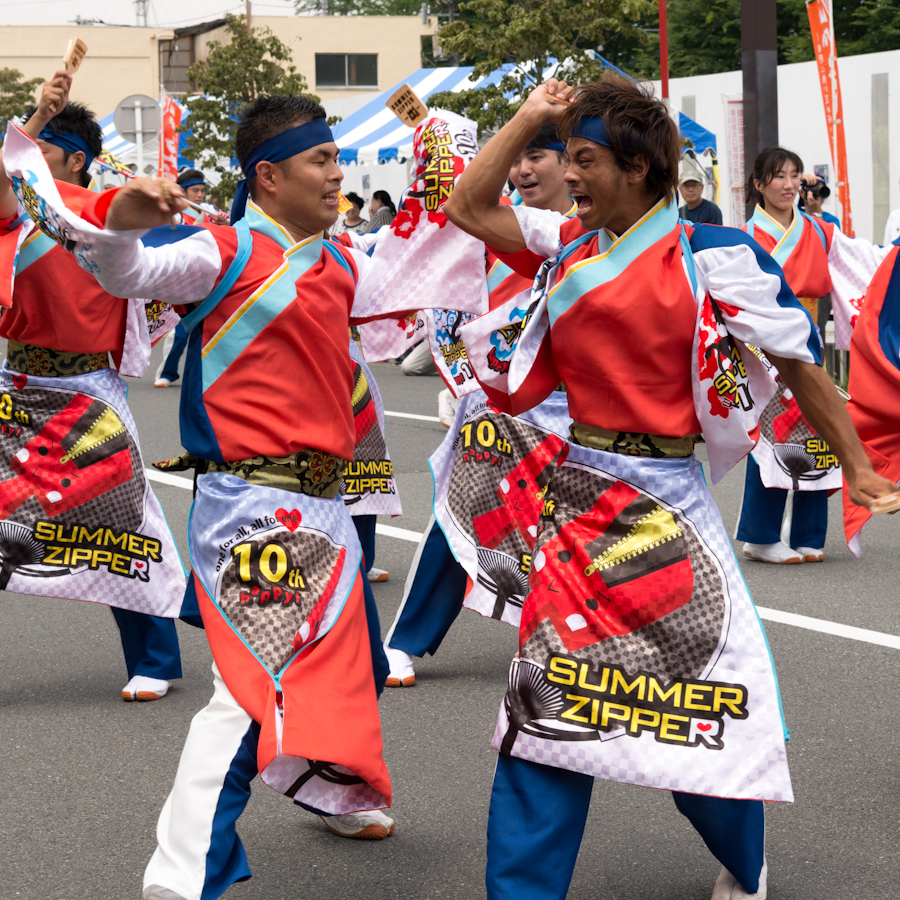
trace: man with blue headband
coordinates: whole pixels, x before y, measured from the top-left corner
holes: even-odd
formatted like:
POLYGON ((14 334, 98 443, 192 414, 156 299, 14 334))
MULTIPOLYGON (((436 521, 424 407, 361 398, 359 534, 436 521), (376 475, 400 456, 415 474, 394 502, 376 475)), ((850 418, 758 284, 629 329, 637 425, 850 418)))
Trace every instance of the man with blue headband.
MULTIPOLYGON (((182 442, 199 470, 189 533, 193 576, 190 582, 215 659, 213 700, 193 720, 172 790, 159 819, 156 850, 144 875, 144 900, 214 900, 233 883, 251 876, 235 827, 255 776, 322 818, 333 832, 344 837, 381 840, 393 832, 393 821, 380 810, 390 807, 391 783, 384 763, 377 698, 388 674, 372 593, 363 574, 360 541, 338 491, 356 442, 355 408, 365 406, 365 380, 356 378, 348 349, 348 323, 413 312, 433 297, 433 281, 422 273, 433 253, 421 233, 464 244, 470 250, 468 263, 455 261, 460 301, 481 304, 484 250, 448 222, 439 209, 474 150, 472 122, 437 115, 421 125, 416 139, 419 193, 371 255, 325 236, 337 218, 341 179, 337 148, 319 104, 300 96, 261 96, 239 114, 235 151, 244 173, 232 206, 233 227, 168 225, 184 205, 181 187, 140 178, 89 203, 70 225, 79 257, 108 291, 178 303, 189 338, 180 416, 182 442), (424 177, 440 160, 442 179, 424 177), (391 278, 408 278, 402 292, 391 278)), ((16 136, 22 166, 34 153, 16 136)), ((17 188, 27 197, 22 185, 27 170, 17 167, 17 188)))
POLYGON ((530 251, 545 258, 525 310, 519 299, 461 327, 469 360, 491 400, 506 412, 519 413, 542 401, 563 381, 573 425, 541 498, 543 506, 513 665, 492 745, 499 750, 488 823, 488 900, 564 900, 574 868, 595 777, 668 790, 722 865, 712 900, 762 900, 766 895, 764 800, 792 801, 778 688, 764 634, 693 448, 702 433, 714 482, 753 447, 760 412, 773 392, 772 378, 750 347, 761 348, 843 464, 851 502, 864 506, 897 491, 893 483, 875 474, 834 387, 821 367, 815 325, 789 289, 777 264, 747 235, 735 229, 679 222, 674 196, 681 142, 667 108, 647 87, 613 75, 575 90, 553 79, 534 90, 515 116, 478 154, 445 207, 449 219, 502 254, 530 251), (557 121, 569 158, 565 179, 578 207, 578 223, 550 211, 497 205, 506 173, 537 127, 557 121))
MULTIPOLYGON (((61 567, 43 566, 49 577, 27 577, 17 570, 2 583, 9 590, 109 603, 120 631, 129 681, 121 691, 124 701, 159 699, 166 694, 171 680, 182 676, 179 647, 174 622, 183 596, 184 574, 178 553, 155 496, 146 481, 126 400, 127 388, 119 374, 140 375, 146 366, 136 362, 132 349, 146 339, 143 306, 108 294, 52 237, 33 227, 17 201, 5 173, 0 168, 0 253, 4 262, 0 290, 0 335, 9 342, 2 371, 3 391, 14 397, 19 420, 30 423, 20 435, 0 434, 1 496, 27 484, 34 498, 11 509, 4 501, 3 526, 51 529, 42 520, 77 530, 62 537, 81 542, 77 526, 89 526, 86 533, 97 536, 100 526, 115 526, 136 532, 156 521, 162 535, 161 564, 146 567, 147 578, 133 578, 123 566, 107 565, 66 578, 61 567), (57 472, 35 470, 12 479, 6 456, 29 457, 29 438, 39 443, 67 420, 64 410, 48 421, 35 417, 28 406, 46 406, 48 396, 66 396, 73 395, 71 410, 84 404, 86 417, 93 398, 104 398, 109 405, 101 418, 122 428, 121 435, 105 444, 107 453, 86 466, 87 456, 59 461, 63 454, 56 452, 57 472), (80 502, 55 497, 95 481, 83 494, 80 502), (129 445, 126 453, 107 454, 122 441, 129 445), (146 614, 149 609, 167 610, 168 619, 146 614), (70 508, 56 513, 54 506, 64 503, 70 508), (36 435, 32 429, 39 420, 43 426, 36 435)), ((43 88, 38 106, 28 111, 24 129, 36 141, 61 193, 89 196, 82 189, 90 184, 89 166, 102 149, 100 128, 89 109, 67 99, 72 76, 60 71, 43 88)), ((100 426, 75 417, 71 434, 85 429, 86 437, 100 426)), ((97 562, 113 560, 113 554, 94 541, 97 562)), ((65 557, 52 552, 53 541, 38 563, 65 557)), ((78 556, 95 562, 88 540, 78 556)), ((52 461, 53 455, 40 445, 35 458, 52 461)))

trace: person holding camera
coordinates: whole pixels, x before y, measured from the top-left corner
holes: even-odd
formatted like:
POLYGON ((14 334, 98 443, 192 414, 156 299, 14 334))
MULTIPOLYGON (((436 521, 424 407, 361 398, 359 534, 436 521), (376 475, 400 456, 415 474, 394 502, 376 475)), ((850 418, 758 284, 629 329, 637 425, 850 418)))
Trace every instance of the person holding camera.
POLYGON ((831 192, 822 176, 805 174, 801 176, 802 182, 800 209, 808 214, 827 222, 840 229, 841 225, 840 220, 835 216, 823 209, 823 202, 829 197, 831 192))

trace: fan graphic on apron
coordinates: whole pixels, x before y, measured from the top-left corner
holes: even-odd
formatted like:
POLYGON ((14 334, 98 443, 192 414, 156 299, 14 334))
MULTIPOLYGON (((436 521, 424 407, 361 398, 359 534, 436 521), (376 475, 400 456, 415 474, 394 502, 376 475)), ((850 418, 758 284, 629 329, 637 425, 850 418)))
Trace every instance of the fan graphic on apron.
POLYGON ((495 414, 485 414, 463 425, 457 447, 448 495, 450 513, 476 545, 478 566, 477 582, 496 597, 492 617, 500 620, 507 605, 520 608, 527 593, 531 554, 537 535, 544 494, 552 473, 556 471, 556 460, 564 445, 562 439, 519 420, 495 414))
POLYGON ((523 606, 520 634, 520 658, 514 661, 505 703, 510 726, 502 744, 509 750, 520 731, 536 737, 569 740, 604 740, 621 735, 622 730, 582 729, 556 718, 565 697, 546 677, 549 658, 562 655, 587 662, 595 670, 605 666, 619 667, 631 677, 650 674, 667 683, 672 679, 700 678, 718 655, 728 616, 724 581, 712 554, 681 512, 623 482, 568 465, 557 469, 546 495, 541 532, 537 540, 530 581, 531 590, 523 606))
POLYGON ((783 397, 787 386, 779 380, 777 391, 763 412, 760 422, 762 436, 773 446, 775 459, 779 467, 791 478, 793 491, 799 490, 799 481, 816 481, 829 474, 830 468, 817 468, 817 456, 808 450, 807 442, 817 436, 805 420, 795 399, 783 397))

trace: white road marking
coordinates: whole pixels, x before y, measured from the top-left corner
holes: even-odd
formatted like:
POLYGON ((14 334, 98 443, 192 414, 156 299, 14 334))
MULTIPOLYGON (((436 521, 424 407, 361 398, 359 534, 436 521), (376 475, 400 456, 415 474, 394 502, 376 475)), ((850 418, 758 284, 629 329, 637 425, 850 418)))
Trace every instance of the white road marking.
POLYGON ((172 486, 182 487, 191 490, 193 489, 193 479, 184 477, 169 473, 145 468, 145 475, 149 480, 172 486))
POLYGON ((778 610, 761 607, 757 607, 757 611, 762 619, 818 632, 874 644, 900 650, 900 636, 883 633, 778 610))
POLYGON ((388 525, 376 524, 376 533, 381 534, 385 536, 417 543, 421 540, 423 534, 413 531, 388 525))
MULTIPOLYGON (((900 650, 900 636, 893 635, 764 607, 756 607, 761 619, 817 632, 900 650)), ((193 479, 145 468, 146 477, 152 481, 189 490, 193 488, 193 479)), ((389 525, 376 524, 376 533, 387 537, 417 543, 422 539, 422 533, 389 525)), ((385 414, 424 419, 432 418, 396 413, 385 414)))
POLYGON ((389 411, 385 410, 383 415, 404 418, 433 422, 440 422, 440 419, 436 416, 432 416, 406 413, 389 411))

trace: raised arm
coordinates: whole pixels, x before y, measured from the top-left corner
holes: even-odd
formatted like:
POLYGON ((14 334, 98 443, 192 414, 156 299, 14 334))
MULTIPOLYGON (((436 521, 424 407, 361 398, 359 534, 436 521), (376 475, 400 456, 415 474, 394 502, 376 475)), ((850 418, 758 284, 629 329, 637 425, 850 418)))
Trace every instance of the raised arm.
POLYGON ((444 207, 445 215, 457 226, 502 253, 514 253, 526 249, 525 240, 516 215, 511 207, 499 205, 500 196, 513 163, 541 126, 558 120, 573 89, 555 79, 551 79, 533 90, 513 118, 482 148, 463 173, 444 207))
MULTIPOLYGON (((66 106, 73 77, 64 70, 56 73, 52 80, 43 85, 37 109, 22 127, 23 131, 33 139, 37 139, 42 129, 48 124, 50 120, 66 106)), ((17 199, 13 191, 0 157, 0 219, 8 219, 17 212, 17 199)))
POLYGON ((224 267, 222 252, 216 238, 209 229, 186 226, 169 229, 173 216, 185 206, 183 190, 174 183, 145 178, 131 180, 115 193, 107 209, 98 204, 95 222, 111 233, 106 240, 95 240, 82 254, 102 287, 116 297, 148 297, 176 304, 202 300, 212 291, 224 267))

